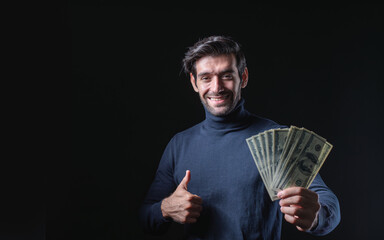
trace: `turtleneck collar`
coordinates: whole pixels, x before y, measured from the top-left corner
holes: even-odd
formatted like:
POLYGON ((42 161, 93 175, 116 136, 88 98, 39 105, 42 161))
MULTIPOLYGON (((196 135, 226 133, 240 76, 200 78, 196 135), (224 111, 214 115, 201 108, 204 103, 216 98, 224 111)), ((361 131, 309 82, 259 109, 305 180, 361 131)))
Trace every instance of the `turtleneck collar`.
POLYGON ((203 121, 203 126, 208 129, 221 130, 226 131, 230 131, 240 129, 245 127, 249 124, 248 122, 248 118, 251 114, 249 112, 245 110, 244 106, 245 100, 242 98, 238 103, 234 109, 228 115, 224 116, 215 116, 210 113, 204 106, 206 118, 204 122, 203 121))

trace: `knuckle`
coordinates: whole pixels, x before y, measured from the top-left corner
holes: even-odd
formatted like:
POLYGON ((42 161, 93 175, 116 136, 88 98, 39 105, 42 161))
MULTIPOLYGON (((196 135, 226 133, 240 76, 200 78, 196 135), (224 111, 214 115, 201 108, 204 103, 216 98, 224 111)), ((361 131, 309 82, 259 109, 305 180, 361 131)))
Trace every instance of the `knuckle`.
POLYGON ((295 199, 297 203, 303 203, 304 199, 302 196, 296 196, 296 199, 295 199))
POLYGON ((285 213, 285 207, 280 207, 280 211, 283 213, 285 213))
POLYGON ((292 224, 294 224, 295 218, 294 218, 291 216, 287 214, 286 213, 284 217, 286 221, 292 224))
POLYGON ((192 208, 192 204, 189 202, 188 201, 185 205, 185 209, 191 209, 192 208))
POLYGON ((293 211, 293 215, 299 215, 300 213, 300 209, 298 208, 294 208, 293 211))
POLYGON ((192 201, 193 199, 193 195, 189 194, 188 194, 186 198, 187 201, 192 201))
POLYGON ((305 190, 305 188, 301 187, 299 187, 297 193, 299 194, 303 194, 305 190))

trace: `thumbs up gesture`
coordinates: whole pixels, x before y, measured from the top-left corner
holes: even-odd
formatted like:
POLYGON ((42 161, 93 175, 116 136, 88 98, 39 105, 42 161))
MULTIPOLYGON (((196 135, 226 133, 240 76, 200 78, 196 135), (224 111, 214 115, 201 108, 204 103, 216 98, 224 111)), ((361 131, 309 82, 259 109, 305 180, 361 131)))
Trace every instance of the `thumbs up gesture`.
POLYGON ((187 190, 189 182, 191 178, 191 174, 188 169, 185 176, 172 195, 162 200, 161 208, 163 215, 163 217, 167 218, 171 218, 175 221, 183 224, 186 223, 195 223, 200 215, 200 213, 202 210, 202 200, 199 196, 192 194, 187 190))

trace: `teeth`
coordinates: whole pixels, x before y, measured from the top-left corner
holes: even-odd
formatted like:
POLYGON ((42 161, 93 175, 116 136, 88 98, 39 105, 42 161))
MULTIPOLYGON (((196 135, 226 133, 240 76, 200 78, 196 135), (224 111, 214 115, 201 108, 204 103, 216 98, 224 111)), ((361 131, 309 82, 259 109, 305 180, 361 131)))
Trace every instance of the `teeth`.
POLYGON ((214 101, 218 101, 223 100, 227 98, 227 96, 224 96, 220 97, 209 97, 210 100, 214 101))

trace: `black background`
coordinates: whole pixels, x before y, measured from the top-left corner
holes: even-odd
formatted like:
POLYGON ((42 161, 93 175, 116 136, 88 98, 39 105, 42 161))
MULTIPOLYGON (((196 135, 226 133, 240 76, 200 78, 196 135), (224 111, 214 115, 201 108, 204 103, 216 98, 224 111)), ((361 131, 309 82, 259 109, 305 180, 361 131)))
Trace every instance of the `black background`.
MULTIPOLYGON (((49 33, 43 40, 47 82, 41 83, 48 92, 48 97, 42 98, 44 117, 39 123, 44 126, 45 146, 34 151, 45 161, 27 164, 28 180, 15 181, 13 186, 23 186, 22 200, 16 201, 17 211, 10 213, 1 236, 40 239, 45 235, 47 239, 176 239, 180 228, 176 224, 164 238, 151 237, 144 234, 138 225, 137 214, 141 202, 153 178, 163 150, 172 136, 204 119, 203 109, 187 78, 181 71, 181 61, 187 48, 201 38, 212 35, 230 35, 242 45, 246 55, 249 72, 249 82, 243 93, 247 109, 255 114, 269 118, 281 124, 303 126, 325 137, 335 146, 320 172, 325 182, 339 197, 342 217, 340 225, 328 236, 316 238, 298 231, 288 223, 283 223, 282 239, 377 239, 383 237, 383 173, 383 93, 384 89, 383 58, 383 5, 290 5, 278 6, 258 4, 210 6, 193 3, 184 6, 132 5, 118 1, 91 1, 87 3, 64 3, 51 12, 52 22, 46 25, 49 33)), ((32 129, 34 135, 40 130, 32 129)))

